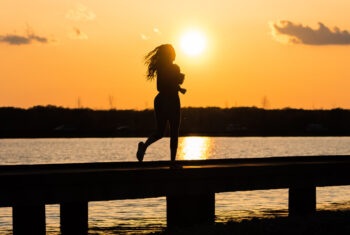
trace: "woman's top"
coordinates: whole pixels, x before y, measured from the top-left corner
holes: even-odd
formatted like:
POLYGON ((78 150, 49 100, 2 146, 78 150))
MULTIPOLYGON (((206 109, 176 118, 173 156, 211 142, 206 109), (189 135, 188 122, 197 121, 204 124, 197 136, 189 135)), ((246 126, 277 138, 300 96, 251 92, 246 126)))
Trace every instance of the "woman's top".
POLYGON ((178 96, 179 85, 182 83, 183 79, 183 74, 180 73, 180 69, 178 65, 174 64, 170 64, 168 65, 159 67, 157 70, 157 89, 161 95, 174 96, 178 96))

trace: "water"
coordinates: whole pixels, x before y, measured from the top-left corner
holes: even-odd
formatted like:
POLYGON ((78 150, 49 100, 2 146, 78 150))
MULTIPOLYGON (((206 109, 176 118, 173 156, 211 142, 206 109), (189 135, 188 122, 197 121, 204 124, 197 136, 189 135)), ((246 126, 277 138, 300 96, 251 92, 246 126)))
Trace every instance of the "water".
MULTIPOLYGON (((193 159, 248 158, 258 158, 278 156, 335 155, 341 155, 350 154, 350 137, 271 137, 267 138, 257 137, 252 138, 190 137, 183 137, 179 141, 178 159, 188 160, 193 159)), ((135 155, 137 143, 145 138, 103 138, 71 139, 0 139, 0 164, 32 164, 55 163, 90 162, 131 161, 136 161, 135 155)), ((166 225, 165 197, 136 200, 129 200, 94 202, 89 202, 89 226, 91 234, 113 234, 117 233, 132 234, 137 234, 160 230, 166 225)), ((233 219, 238 220, 253 217, 266 217, 287 214, 288 202, 288 192, 286 188, 277 190, 268 190, 222 193, 216 194, 216 221, 221 222, 233 219)), ((317 188, 317 209, 342 209, 350 207, 350 186, 343 186, 339 187, 331 187, 317 188)), ((169 139, 164 138, 149 148, 145 157, 145 161, 164 160, 169 160, 169 139)), ((47 234, 59 234, 59 205, 46 205, 47 220, 47 234)), ((12 224, 12 208, 0 208, 0 234, 11 234, 12 224)))

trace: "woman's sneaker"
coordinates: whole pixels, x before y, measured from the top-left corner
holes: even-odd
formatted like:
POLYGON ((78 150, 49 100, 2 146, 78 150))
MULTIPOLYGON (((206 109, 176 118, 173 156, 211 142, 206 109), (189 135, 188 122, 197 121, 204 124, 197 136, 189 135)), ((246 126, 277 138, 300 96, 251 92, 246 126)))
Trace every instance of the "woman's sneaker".
POLYGON ((139 142, 138 146, 137 155, 136 155, 139 162, 142 162, 143 160, 146 148, 146 147, 145 143, 141 142, 139 142))

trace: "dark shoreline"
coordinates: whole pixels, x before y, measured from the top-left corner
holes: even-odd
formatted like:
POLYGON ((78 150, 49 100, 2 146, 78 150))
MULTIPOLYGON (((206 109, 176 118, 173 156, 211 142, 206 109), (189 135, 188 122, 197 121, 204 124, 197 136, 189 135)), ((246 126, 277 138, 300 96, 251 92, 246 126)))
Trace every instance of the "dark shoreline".
MULTIPOLYGON (((282 109, 265 109, 254 107, 239 107, 222 109, 217 107, 199 108, 181 108, 181 117, 180 136, 245 137, 324 136, 350 136, 350 110, 340 108, 328 110, 310 110, 286 108, 282 109)), ((74 109, 52 106, 37 106, 27 109, 8 107, 0 107, 0 138, 63 138, 134 137, 147 137, 156 129, 154 111, 149 109, 140 111, 132 110, 95 110, 84 108, 74 109)), ((170 133, 166 130, 165 137, 170 133)))

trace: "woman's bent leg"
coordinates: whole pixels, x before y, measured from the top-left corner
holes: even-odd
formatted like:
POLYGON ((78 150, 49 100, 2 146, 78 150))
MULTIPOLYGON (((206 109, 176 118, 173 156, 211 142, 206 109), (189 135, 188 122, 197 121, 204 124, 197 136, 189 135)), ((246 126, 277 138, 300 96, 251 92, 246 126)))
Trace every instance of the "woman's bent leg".
POLYGON ((154 133, 146 140, 145 145, 146 148, 150 145, 163 137, 163 134, 165 129, 166 121, 163 128, 157 129, 158 130, 154 133))
POLYGON ((178 144, 178 130, 171 130, 170 148, 171 152, 171 161, 175 161, 177 152, 178 144))
POLYGON ((154 133, 147 139, 145 143, 141 142, 138 144, 137 158, 140 162, 143 161, 144 155, 147 148, 150 145, 163 137, 164 132, 166 125, 167 120, 165 116, 162 111, 161 105, 161 101, 159 95, 155 97, 154 106, 156 121, 157 129, 155 133, 154 133))
POLYGON ((137 154, 137 158, 141 163, 143 160, 143 158, 147 148, 150 145, 163 137, 163 135, 165 128, 166 124, 166 120, 163 122, 157 122, 157 130, 147 139, 145 143, 141 142, 139 143, 138 148, 137 154))
POLYGON ((179 111, 176 111, 174 116, 170 119, 170 143, 171 157, 171 161, 175 161, 177 152, 178 144, 179 129, 180 121, 180 109, 177 110, 179 111))
POLYGON ((149 137, 145 143, 146 148, 150 145, 163 137, 166 126, 167 120, 162 109, 162 101, 160 96, 158 95, 157 95, 154 102, 154 106, 156 121, 157 128, 155 133, 154 133, 149 137))

